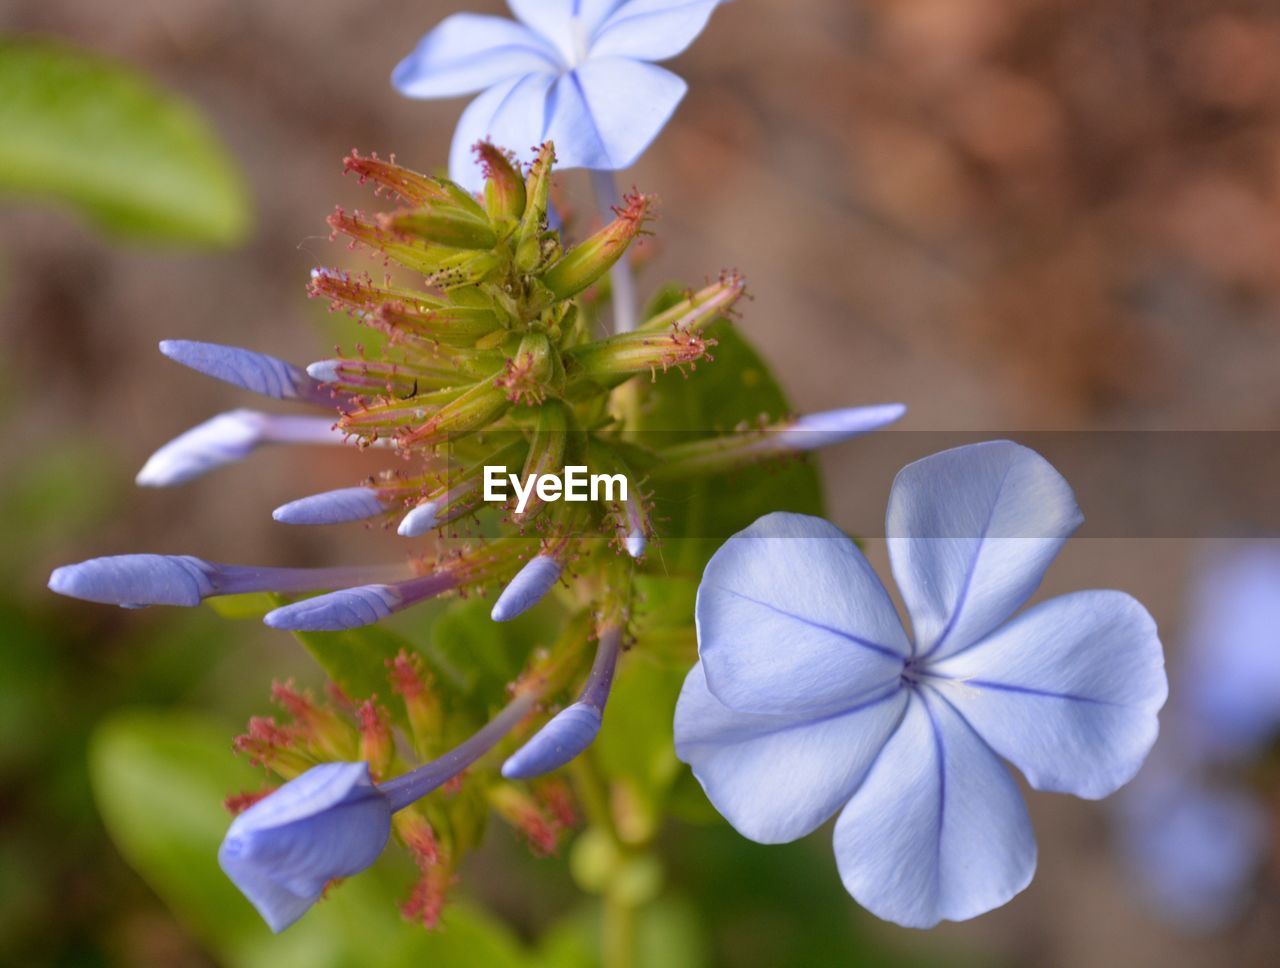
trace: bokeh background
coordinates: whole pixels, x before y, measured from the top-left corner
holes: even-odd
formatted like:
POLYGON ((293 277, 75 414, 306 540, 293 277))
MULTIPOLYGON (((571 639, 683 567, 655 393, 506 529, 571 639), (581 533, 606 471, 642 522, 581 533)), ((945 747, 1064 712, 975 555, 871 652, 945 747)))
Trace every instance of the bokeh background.
MULTIPOLYGON (((661 196, 661 216, 642 288, 741 268, 753 294, 739 325, 765 352, 799 411, 898 399, 911 405, 903 430, 1274 430, 1280 421, 1280 5, 1256 0, 735 0, 674 66, 691 88, 674 121, 625 180, 661 196)), ((266 515, 283 500, 358 480, 368 466, 352 455, 270 452, 174 491, 134 493, 131 477, 157 444, 241 398, 162 359, 155 342, 173 336, 240 344, 303 362, 325 355, 340 331, 303 289, 310 267, 351 258, 327 239, 326 213, 364 198, 339 162, 354 145, 427 169, 442 164, 462 102, 408 102, 391 91, 388 72, 432 24, 456 9, 503 12, 497 0, 344 2, 193 0, 0 0, 3 32, 50 35, 132 65, 201 108, 245 176, 255 225, 243 244, 222 251, 118 242, 69 210, 11 197, 0 201, 0 535, 0 962, 207 965, 214 959, 115 851, 95 808, 86 762, 94 724, 123 707, 184 708, 235 727, 263 707, 272 675, 315 679, 288 637, 206 613, 128 613, 56 599, 43 588, 50 567, 69 560, 136 550, 195 553, 214 560, 299 564, 332 560, 339 539, 373 558, 381 536, 276 527, 266 515)), ((726 830, 673 826, 667 849, 670 882, 693 913, 680 956, 691 964, 1266 964, 1280 938, 1280 896, 1264 888, 1222 929, 1189 935, 1145 903, 1121 857, 1109 806, 1035 794, 1029 799, 1041 846, 1039 875, 1024 896, 978 921, 917 934, 873 920, 842 893, 824 832, 790 847, 759 848, 726 830)), ((1190 583, 1207 541, 1100 537, 1074 541, 1048 576, 1045 595, 1082 587, 1123 587, 1148 605, 1164 632, 1175 691, 1190 583)), ((526 938, 574 904, 563 863, 530 860, 515 841, 497 836, 470 868, 462 892, 494 908, 526 938)), ((823 458, 832 519, 847 526, 879 516, 895 468, 861 458, 856 441, 823 458)), ((586 204, 583 184, 567 174, 562 190, 586 204)))

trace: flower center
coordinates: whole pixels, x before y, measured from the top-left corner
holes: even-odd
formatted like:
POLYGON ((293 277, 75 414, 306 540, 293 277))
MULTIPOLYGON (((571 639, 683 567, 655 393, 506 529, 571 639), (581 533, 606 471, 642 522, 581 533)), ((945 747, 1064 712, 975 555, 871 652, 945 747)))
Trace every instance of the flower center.
POLYGON ((903 669, 900 675, 902 682, 908 687, 914 687, 927 677, 927 664, 918 658, 911 658, 904 661, 903 669))
POLYGON ((571 64, 569 65, 571 69, 584 62, 588 57, 588 34, 586 25, 581 17, 574 15, 570 19, 571 64))

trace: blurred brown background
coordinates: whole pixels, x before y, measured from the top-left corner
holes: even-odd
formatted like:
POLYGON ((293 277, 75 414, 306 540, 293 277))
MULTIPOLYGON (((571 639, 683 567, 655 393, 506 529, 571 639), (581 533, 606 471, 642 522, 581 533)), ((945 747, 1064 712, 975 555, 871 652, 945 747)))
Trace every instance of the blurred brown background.
MULTIPOLYGON (((1280 412, 1280 3, 1261 0, 736 0, 717 12, 703 37, 671 66, 691 83, 686 103, 638 167, 622 176, 663 199, 655 257, 641 288, 672 278, 694 283, 730 265, 746 272, 753 295, 740 325, 768 354, 799 410, 900 399, 911 406, 903 428, 1015 432, 1034 429, 1276 429, 1280 412)), ((389 88, 389 70, 430 26, 457 8, 505 13, 498 0, 351 2, 188 0, 0 0, 0 25, 7 31, 50 33, 139 66, 204 107, 246 172, 257 207, 257 230, 247 247, 224 255, 107 247, 75 218, 6 202, 0 222, 0 315, 6 464, 41 442, 65 436, 100 442, 100 478, 85 485, 111 494, 119 509, 109 527, 39 551, 32 562, 32 595, 57 562, 128 550, 189 551, 217 560, 293 563, 324 559, 335 535, 272 526, 267 511, 288 498, 355 481, 368 466, 356 457, 268 453, 173 492, 128 494, 130 477, 159 442, 243 397, 166 362, 154 349, 163 336, 237 343, 306 363, 329 352, 324 309, 303 294, 308 268, 352 258, 327 240, 326 213, 365 199, 339 163, 353 145, 427 168, 441 165, 462 103, 404 101, 389 88)), ((1025 896, 979 921, 918 935, 882 924, 873 929, 904 950, 1045 965, 1264 963, 1278 936, 1273 897, 1227 935, 1187 940, 1146 914, 1107 845, 1106 807, 1037 794, 1030 799, 1041 843, 1040 874, 1025 896)), ((1095 540, 1072 544, 1045 588, 1121 587, 1144 599, 1164 628, 1175 670, 1183 587, 1197 554, 1196 542, 1095 540)), ((825 460, 834 520, 847 521, 882 509, 893 468, 865 467, 854 442, 825 460)), ((285 661, 288 644, 256 632, 214 675, 285 661)))

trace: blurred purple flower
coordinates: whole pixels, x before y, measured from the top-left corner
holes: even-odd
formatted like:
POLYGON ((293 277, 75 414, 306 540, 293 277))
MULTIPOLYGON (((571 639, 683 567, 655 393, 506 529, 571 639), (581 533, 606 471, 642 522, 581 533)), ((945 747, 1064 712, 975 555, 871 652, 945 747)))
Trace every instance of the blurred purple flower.
POLYGON ((1193 595, 1185 680, 1188 724, 1211 757, 1248 757, 1280 733, 1280 544, 1260 543, 1220 557, 1207 567, 1193 595))
POLYGON ((1036 844, 1021 796, 1001 757, 1019 768, 1033 787, 1091 798, 1105 797, 1133 777, 1154 742, 1167 689, 1161 648, 1152 618, 1135 599, 1118 591, 1085 591, 1047 600, 1014 618, 1081 517, 1067 482, 1035 452, 1002 440, 945 451, 905 467, 894 482, 887 514, 889 557, 915 633, 909 637, 882 585, 855 544, 825 520, 794 514, 768 514, 721 546, 704 572, 696 607, 700 660, 686 680, 674 717, 677 754, 690 765, 715 806, 741 834, 765 844, 806 836, 838 811, 834 849, 844 885, 858 902, 880 917, 914 928, 970 918, 1002 905, 1028 885, 1035 868, 1036 844))
POLYGON ((454 135, 450 156, 450 177, 471 190, 479 190, 483 178, 471 147, 483 139, 517 151, 522 157, 530 147, 553 139, 560 167, 617 170, 631 166, 669 120, 688 87, 680 77, 652 63, 676 56, 694 41, 721 0, 507 0, 518 21, 464 13, 449 16, 428 33, 393 72, 392 83, 401 93, 414 98, 441 98, 482 92, 464 111, 454 135))
POLYGON ((1218 930, 1241 913, 1273 840, 1263 801, 1245 785, 1241 771, 1280 735, 1280 544, 1252 543, 1235 551, 1221 552, 1206 564, 1192 592, 1187 653, 1169 714, 1172 731, 1157 749, 1157 756, 1119 802, 1119 819, 1122 850, 1151 906, 1179 928, 1196 932, 1218 930))

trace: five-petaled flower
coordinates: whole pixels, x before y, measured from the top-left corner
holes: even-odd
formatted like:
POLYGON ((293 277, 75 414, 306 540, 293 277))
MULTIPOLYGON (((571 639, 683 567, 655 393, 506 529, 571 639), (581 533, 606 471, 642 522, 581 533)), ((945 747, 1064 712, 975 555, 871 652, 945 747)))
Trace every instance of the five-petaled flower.
POLYGON ((405 95, 418 98, 443 98, 483 91, 462 114, 451 145, 450 177, 472 190, 481 187, 481 170, 471 148, 484 139, 522 151, 548 140, 554 140, 560 168, 623 169, 632 165, 670 119, 688 86, 676 75, 652 63, 676 56, 692 43, 722 0, 507 0, 519 23, 498 17, 460 13, 448 17, 427 34, 393 72, 393 84, 405 95))
POLYGON ((887 551, 915 634, 906 633, 889 596, 856 545, 825 520, 794 514, 769 514, 726 542, 706 567, 696 606, 700 661, 687 677, 675 716, 676 746, 722 814, 745 836, 763 843, 787 842, 809 833, 839 811, 833 840, 841 878, 854 899, 882 918, 915 928, 974 917, 1003 904, 1028 885, 1035 869, 1036 845, 1022 797, 1002 758, 1017 766, 1034 788, 1103 798, 1133 777, 1157 736, 1157 714, 1168 694, 1162 652, 1153 620, 1136 599, 1117 591, 1084 591, 1049 599, 1011 618, 1034 592, 1051 560, 1082 519, 1067 482, 1038 453, 999 440, 942 452, 905 467, 894 481, 887 514, 887 551))

